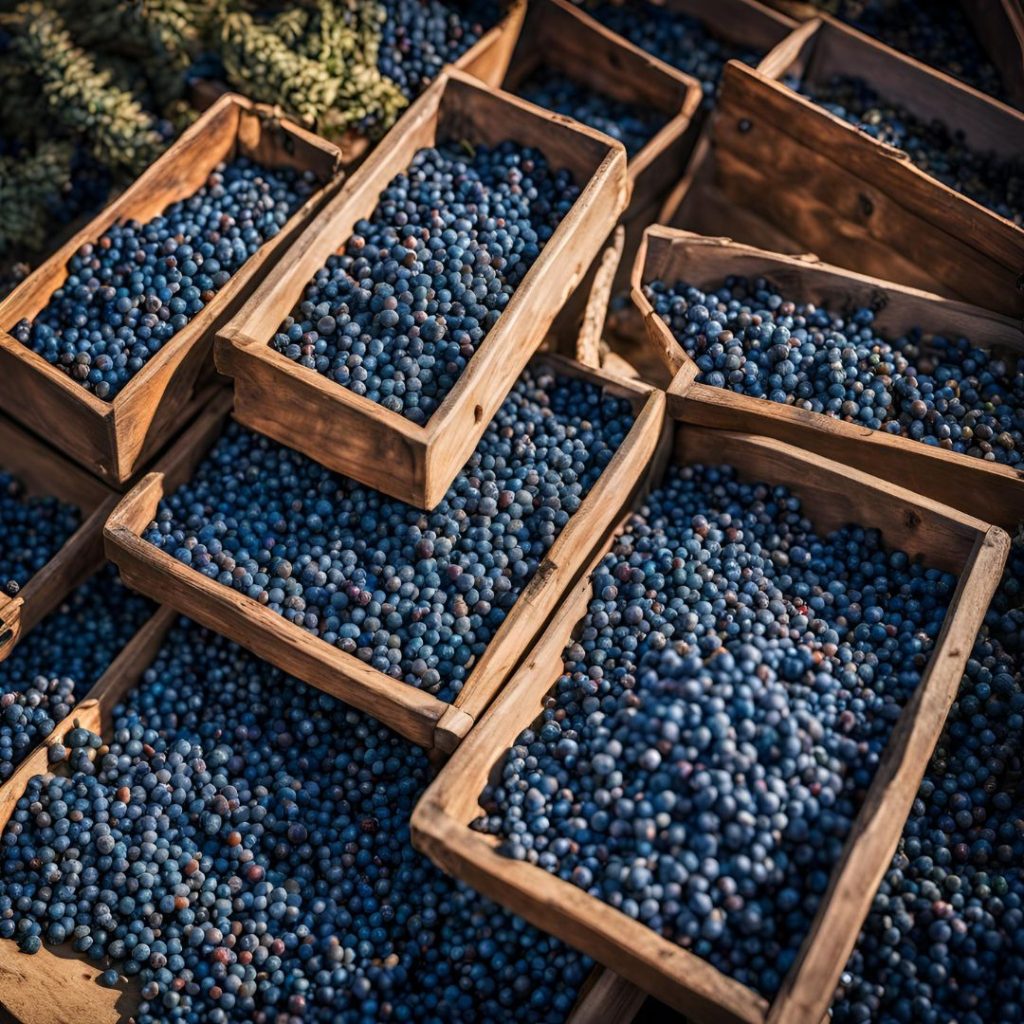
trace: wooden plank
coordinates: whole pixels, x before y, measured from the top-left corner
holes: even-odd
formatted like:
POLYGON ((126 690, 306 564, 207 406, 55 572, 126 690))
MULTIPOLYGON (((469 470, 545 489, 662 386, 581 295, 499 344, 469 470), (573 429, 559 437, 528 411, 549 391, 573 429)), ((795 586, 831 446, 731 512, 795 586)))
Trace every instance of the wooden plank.
POLYGON ((141 535, 155 515, 160 500, 190 479, 201 459, 219 436, 230 410, 231 396, 226 392, 216 399, 151 472, 125 496, 106 522, 105 537, 107 556, 119 566, 125 583, 235 641, 284 670, 369 713, 419 745, 448 751, 457 745, 512 672, 530 641, 539 633, 567 587, 571 586, 631 495, 659 439, 665 406, 665 395, 643 384, 586 368, 551 354, 537 358, 562 374, 587 379, 630 401, 637 417, 622 444, 551 547, 537 572, 526 586, 478 660, 453 703, 448 703, 383 673, 328 644, 255 601, 200 574, 142 539, 141 535))
POLYGON ((765 434, 896 482, 932 499, 963 510, 1010 529, 1024 516, 1024 473, 1018 468, 997 464, 795 407, 752 397, 698 383, 696 363, 685 354, 643 293, 643 284, 655 280, 685 280, 700 287, 717 287, 728 275, 767 277, 780 292, 799 302, 812 301, 838 311, 867 306, 876 310, 876 327, 893 339, 915 327, 945 336, 967 336, 980 347, 1016 355, 1024 351, 1024 336, 1017 321, 978 307, 825 264, 811 258, 773 253, 720 238, 709 238, 657 226, 648 230, 645 246, 634 268, 633 299, 652 341, 678 369, 669 391, 669 412, 687 421, 733 430, 765 434))
POLYGON ((121 486, 173 435, 210 355, 214 331, 239 307, 263 274, 287 248, 302 227, 338 186, 341 151, 331 144, 236 94, 223 95, 125 191, 71 238, 0 303, 0 374, 8 385, 0 391, 0 407, 106 481, 121 486), (66 278, 68 261, 83 244, 94 240, 115 223, 134 218, 145 222, 202 186, 217 163, 244 154, 265 166, 313 170, 322 186, 295 212, 276 237, 266 242, 191 321, 154 355, 111 401, 100 400, 68 375, 10 336, 10 331, 23 318, 34 319, 66 278))
POLYGON ((683 424, 668 433, 660 460, 731 462, 748 478, 786 483, 805 503, 805 510, 818 529, 830 529, 838 520, 835 496, 863 492, 851 508, 863 525, 880 529, 888 547, 909 541, 930 564, 955 566, 961 577, 941 634, 914 696, 903 711, 831 879, 829 892, 780 995, 773 1004, 628 916, 541 868, 500 856, 496 839, 468 828, 480 812, 479 795, 521 730, 535 720, 561 671, 562 653, 585 612, 592 593, 589 574, 605 552, 599 551, 507 686, 423 796, 412 818, 413 843, 445 870, 616 970, 624 977, 697 1021, 804 1024, 821 1021, 877 885, 898 841, 906 815, 957 688, 975 635, 1000 575, 1010 545, 1008 535, 949 508, 921 500, 907 490, 770 439, 683 424), (906 508, 916 509, 913 523, 904 515, 906 508))
POLYGON ((215 348, 218 369, 235 377, 238 418, 247 425, 301 451, 325 465, 409 503, 430 509, 439 502, 568 296, 575 288, 628 199, 625 150, 598 132, 502 93, 487 90, 466 74, 450 70, 423 93, 389 137, 389 146, 379 147, 292 247, 281 272, 267 279, 219 337, 215 348), (448 138, 491 144, 510 138, 542 150, 554 166, 570 168, 583 190, 448 394, 423 427, 291 361, 268 345, 278 326, 297 304, 314 273, 347 241, 357 220, 372 213, 380 193, 420 148, 448 138))

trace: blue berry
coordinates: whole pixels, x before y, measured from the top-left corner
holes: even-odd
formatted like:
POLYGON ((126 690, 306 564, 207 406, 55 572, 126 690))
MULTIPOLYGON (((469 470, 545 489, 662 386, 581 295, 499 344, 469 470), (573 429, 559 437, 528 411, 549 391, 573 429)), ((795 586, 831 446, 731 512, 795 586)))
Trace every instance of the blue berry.
POLYGON ((0 470, 0 589, 9 596, 14 596, 27 584, 34 574, 45 566, 81 524, 81 511, 74 506, 51 496, 29 494, 21 481, 10 473, 0 470))
POLYGON ((797 304, 778 294, 766 280, 728 277, 716 291, 705 291, 686 284, 656 281, 644 286, 645 294, 682 347, 697 364, 701 383, 796 407, 1001 464, 1019 466, 1024 458, 1024 358, 986 352, 964 338, 950 339, 913 330, 896 340, 883 336, 873 324, 874 312, 861 308, 846 316, 813 304, 797 304))
POLYGON ((483 792, 477 828, 501 837, 500 852, 557 874, 771 998, 796 957, 900 711, 920 680, 954 590, 956 579, 884 548, 878 532, 851 526, 819 538, 786 488, 740 482, 731 467, 674 468, 626 527, 592 576, 593 595, 539 721, 522 733, 503 761, 499 778, 483 792))
POLYGON ((630 406, 589 383, 529 367, 521 376, 442 502, 431 513, 419 510, 327 470, 306 457, 231 423, 187 484, 163 500, 143 538, 171 554, 185 551, 191 568, 254 599, 298 625, 392 677, 451 701, 555 540, 611 458, 633 421, 630 406))
POLYGON ((849 122, 871 137, 905 151, 916 166, 926 173, 1019 226, 1024 226, 1024 158, 977 150, 968 145, 962 132, 953 130, 939 120, 925 121, 898 104, 882 98, 862 79, 837 75, 825 83, 801 83, 798 90, 834 114, 849 122))
POLYGON ((139 684, 115 710, 108 744, 80 761, 72 776, 34 777, 0 838, 0 934, 17 935, 27 953, 69 935, 80 955, 111 964, 100 983, 139 979, 138 1024, 265 1024, 298 1019, 314 1024, 368 1024, 383 1020, 454 1024, 464 1020, 565 1021, 590 968, 589 961, 443 874, 410 846, 408 817, 433 773, 426 754, 367 717, 263 663, 223 638, 182 620, 171 630, 139 684))
POLYGON ((645 105, 621 101, 591 89, 563 73, 542 65, 515 90, 521 97, 547 109, 569 116, 622 142, 630 156, 641 150, 668 121, 666 115, 645 105))
POLYGON ((341 255, 332 256, 307 286, 304 299, 269 342, 276 351, 360 395, 423 425, 448 393, 579 193, 568 171, 553 171, 540 152, 505 143, 493 148, 481 146, 468 153, 452 145, 419 150, 408 169, 391 180, 369 220, 359 220, 341 255))
POLYGON ((13 328, 12 335, 101 399, 113 399, 129 380, 212 299, 238 269, 268 240, 274 237, 315 186, 311 176, 287 168, 268 171, 241 157, 229 164, 220 164, 194 196, 173 204, 144 225, 134 220, 113 225, 96 242, 84 244, 68 263, 68 278, 34 320, 23 319, 13 328))

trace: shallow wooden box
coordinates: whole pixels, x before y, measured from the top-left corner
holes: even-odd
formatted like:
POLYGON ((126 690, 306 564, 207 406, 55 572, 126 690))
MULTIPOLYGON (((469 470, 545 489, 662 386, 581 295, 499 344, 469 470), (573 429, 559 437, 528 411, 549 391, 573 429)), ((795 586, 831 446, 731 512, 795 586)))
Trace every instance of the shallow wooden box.
MULTIPOLYGON (((46 945, 35 955, 22 954, 13 940, 0 940, 0 1020, 12 1019, 24 1024, 129 1024, 137 1010, 140 996, 137 980, 121 978, 119 986, 109 990, 96 981, 106 966, 74 951, 69 944, 56 947, 46 945)), ((53 774, 46 755, 48 747, 59 740, 77 723, 97 733, 110 735, 113 709, 130 693, 151 663, 179 614, 166 606, 158 610, 123 649, 81 703, 53 731, 0 789, 0 834, 4 829, 32 777, 53 774)), ((596 965, 566 1024, 630 1024, 645 995, 611 971, 596 965)))
MULTIPOLYGON (((1024 107, 1024 14, 1018 0, 962 0, 961 4, 982 46, 997 69, 1010 100, 1019 108, 1024 107)), ((769 5, 792 18, 801 21, 820 17, 824 11, 824 5, 816 5, 808 0, 766 0, 769 5)))
POLYGON ((631 495, 656 444, 663 419, 665 395, 642 384, 545 354, 536 358, 564 374, 590 380, 629 400, 637 417, 626 438, 577 511, 567 523, 466 680, 455 700, 449 703, 383 673, 331 645, 246 596, 208 578, 142 539, 142 534, 155 515, 160 499, 185 483, 219 435, 230 411, 230 395, 226 394, 195 422, 165 458, 122 500, 106 522, 106 555, 117 564, 126 583, 140 592, 172 606, 210 628, 233 639, 271 663, 369 713, 415 743, 448 751, 454 748, 498 692, 567 589, 573 583, 631 495))
POLYGON ((883 97, 904 106, 926 121, 938 120, 962 134, 974 149, 1009 156, 1021 153, 1024 137, 1024 114, 835 21, 824 17, 803 24, 754 70, 732 60, 726 68, 713 129, 720 144, 719 162, 729 161, 727 198, 759 209, 821 257, 867 274, 958 297, 1001 313, 1024 315, 1024 295, 1018 286, 1024 266, 1024 229, 918 169, 904 151, 876 140, 780 82, 784 75, 819 83, 844 72, 862 78, 883 97))
POLYGON ((580 124, 486 87, 465 73, 450 71, 428 88, 396 127, 288 251, 288 255, 218 336, 214 350, 218 370, 235 379, 236 417, 245 424, 299 450, 323 464, 401 500, 429 510, 437 504, 473 450, 482 433, 561 308, 583 276, 629 198, 625 151, 620 144, 580 124), (554 166, 570 168, 583 190, 444 399, 423 426, 287 358, 269 346, 274 333, 303 297, 309 282, 331 255, 344 248, 358 219, 370 216, 391 179, 408 166, 417 151, 442 140, 495 144, 507 138, 542 150, 554 166))
POLYGON ((876 310, 875 325, 893 340, 915 325, 932 334, 966 336, 982 348, 1006 351, 1014 359, 1024 352, 1024 340, 1018 322, 976 307, 818 262, 814 257, 780 255, 729 241, 658 227, 649 230, 634 269, 632 297, 644 320, 651 344, 676 371, 668 392, 672 412, 688 422, 765 434, 866 471, 1012 530, 1024 514, 1024 468, 1002 465, 798 408, 699 383, 697 364, 685 353, 643 293, 642 285, 657 279, 718 287, 728 275, 766 277, 783 294, 796 301, 813 301, 843 312, 863 305, 876 310))
POLYGON ((194 389, 209 361, 214 329, 240 304, 266 269, 281 255, 294 235, 336 187, 341 152, 334 146, 237 95, 227 93, 212 106, 124 192, 44 262, 0 304, 0 408, 114 486, 126 483, 194 414, 194 389), (67 263, 82 245, 97 238, 112 225, 132 218, 145 222, 201 187, 217 164, 243 154, 269 167, 289 166, 313 171, 323 185, 297 210, 275 238, 265 243, 194 318, 145 364, 111 401, 102 400, 10 335, 10 331, 22 318, 34 319, 67 277, 67 263))
POLYGON ((0 662, 9 655, 19 640, 103 563, 102 525, 116 504, 117 496, 109 488, 5 418, 0 417, 0 470, 10 472, 23 483, 28 494, 52 496, 79 507, 82 522, 79 527, 45 565, 37 571, 14 598, 0 590, 0 662))
POLYGON ((670 418, 648 480, 656 485, 669 462, 733 464, 746 479, 783 484, 802 499, 804 512, 822 533, 851 521, 880 529, 887 544, 961 576, 929 665, 896 724, 807 938, 773 1003, 599 899, 537 866, 499 855, 498 838, 471 830, 470 823, 480 815, 479 796, 521 731, 535 721, 562 669, 562 653, 586 611, 592 592, 590 576, 608 547, 597 554, 505 689, 423 796, 412 818, 413 843, 445 870, 607 965, 696 1022, 819 1024, 888 864, 962 675, 977 630, 1000 576, 1009 548, 1009 537, 999 529, 891 484, 769 438, 690 425, 670 418))

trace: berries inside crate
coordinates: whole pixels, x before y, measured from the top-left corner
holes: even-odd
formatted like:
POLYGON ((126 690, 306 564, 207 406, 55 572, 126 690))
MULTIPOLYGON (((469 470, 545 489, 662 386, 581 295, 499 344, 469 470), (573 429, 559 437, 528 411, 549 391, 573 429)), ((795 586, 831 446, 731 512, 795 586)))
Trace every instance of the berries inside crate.
POLYGON ((195 413, 196 389, 209 365, 214 330, 234 310, 337 183, 340 151, 329 143, 237 95, 227 93, 212 106, 120 196, 42 264, 0 304, 0 373, 6 385, 0 392, 0 408, 113 485, 124 485, 195 413), (195 194, 220 162, 246 156, 264 167, 312 171, 320 185, 296 211, 276 237, 264 243, 197 314, 143 365, 110 401, 100 398, 10 334, 21 319, 34 320, 68 276, 68 263, 84 244, 93 242, 114 225, 133 219, 147 223, 171 204, 195 194))
POLYGON ((725 72, 713 131, 723 145, 719 161, 729 160, 727 197, 762 211, 786 231, 788 225, 818 256, 862 272, 962 298, 991 310, 1019 316, 1024 312, 1024 298, 1017 285, 1024 262, 1024 228, 926 173, 902 150, 877 140, 782 82, 795 77, 803 86, 825 86, 835 75, 860 78, 884 100, 907 109, 927 124, 937 121, 962 134, 972 151, 996 153, 1002 160, 1020 156, 1023 114, 828 17, 806 22, 776 48, 756 70, 731 61, 725 72))
POLYGON ((634 490, 657 443, 663 419, 664 396, 648 386, 578 365, 555 355, 539 355, 534 363, 549 366, 562 375, 588 380, 631 403, 636 419, 618 450, 562 530, 470 672, 456 698, 450 703, 382 672, 334 646, 245 595, 203 575, 147 541, 142 536, 157 511, 161 499, 185 483, 221 433, 230 411, 230 395, 225 393, 116 507, 105 528, 106 550, 129 586, 181 611, 202 624, 233 639, 267 661, 369 713, 415 743, 448 751, 455 748, 501 687, 568 587, 572 584, 634 490))
POLYGON ((685 353, 643 292, 643 285, 656 280, 718 289, 729 275, 766 279, 788 300, 820 304, 841 316, 863 306, 875 311, 874 326, 892 341, 914 327, 952 339, 965 336, 978 347, 1016 359, 1024 349, 1024 341, 1017 321, 967 304, 837 268, 808 257, 781 255, 734 242, 661 227, 650 228, 634 268, 632 294, 653 346, 676 371, 669 389, 670 409, 683 420, 710 426, 761 433, 840 461, 1012 530, 1024 511, 1024 468, 1005 465, 796 407, 697 382, 698 365, 685 353))
MULTIPOLYGON (((21 637, 58 605, 63 598, 97 569, 103 562, 102 528, 118 497, 101 483, 5 418, 0 417, 0 472, 10 473, 24 485, 26 494, 52 497, 75 506, 80 511, 81 521, 79 526, 46 564, 34 574, 14 597, 0 591, 0 661, 9 655, 21 637)), ((0 535, 0 549, 5 540, 0 535)))
MULTIPOLYGON (((117 1024, 133 1019, 141 996, 137 980, 121 977, 118 986, 110 989, 97 982, 106 965, 74 951, 70 943, 56 947, 45 943, 38 953, 29 956, 19 951, 15 940, 0 940, 0 1016, 6 1013, 20 1024, 67 1024, 68 1020, 95 1024, 117 1024)), ((77 724, 100 735, 110 736, 113 710, 137 684, 179 616, 172 608, 160 608, 121 652, 82 702, 64 719, 0 789, 0 834, 4 829, 32 777, 52 774, 53 770, 47 750, 77 724)), ((629 1024, 646 996, 616 974, 598 965, 593 969, 566 1024, 629 1024)))
POLYGON ((301 451, 318 462, 410 504, 430 509, 442 498, 555 317, 584 274, 628 199, 625 150, 603 135, 484 86, 462 73, 450 70, 425 91, 395 128, 295 243, 284 260, 218 336, 215 348, 217 369, 235 379, 236 415, 243 424, 301 451), (270 347, 276 331, 302 299, 308 283, 333 254, 344 249, 359 219, 370 216, 393 176, 407 169, 418 150, 443 142, 492 145, 508 140, 543 151, 553 169, 570 169, 581 192, 446 395, 423 427, 270 347))
POLYGON ((1006 560, 1010 539, 999 529, 891 484, 769 438, 690 425, 671 419, 646 483, 656 486, 669 463, 732 465, 745 480, 785 485, 798 499, 819 535, 851 522, 879 530, 886 545, 960 577, 927 667, 896 723, 799 954, 773 1003, 629 916, 544 869, 497 853, 499 838, 472 830, 470 824, 483 812, 478 799, 489 781, 498 777, 508 749, 539 714, 550 689, 562 674, 562 654, 593 597, 591 574, 611 545, 597 554, 506 687, 423 796, 413 817, 413 842, 445 870, 600 961, 697 1022, 816 1024, 824 1017, 833 989, 899 839, 903 824, 957 688, 977 630, 1006 560))

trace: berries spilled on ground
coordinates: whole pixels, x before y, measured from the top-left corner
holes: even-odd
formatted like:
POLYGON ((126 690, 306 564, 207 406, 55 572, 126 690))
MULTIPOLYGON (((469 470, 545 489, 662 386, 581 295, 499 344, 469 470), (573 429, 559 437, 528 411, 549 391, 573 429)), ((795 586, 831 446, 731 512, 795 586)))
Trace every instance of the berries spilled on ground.
POLYGON ((187 484, 164 500, 143 538, 209 577, 246 595, 378 670, 451 701, 559 534, 615 452, 633 422, 630 406, 588 382, 562 377, 541 368, 527 368, 491 422, 474 453, 434 512, 422 511, 334 473, 302 455, 231 423, 187 484))
POLYGON ((57 552, 81 524, 81 512, 77 507, 51 496, 29 494, 21 481, 10 473, 0 470, 0 589, 0 593, 13 597, 57 552))
MULTIPOLYGON (((73 776, 31 779, 0 841, 0 937, 14 939, 29 953, 46 943, 70 941, 77 952, 112 966, 101 984, 118 984, 120 975, 139 980, 139 1024, 176 1021, 188 1024, 272 1024, 286 1019, 339 1024, 497 1020, 564 1021, 590 968, 587 960, 446 876, 410 846, 409 817, 432 772, 427 755, 376 722, 252 657, 230 642, 182 619, 114 717, 107 747, 77 759, 73 776)), ((98 738, 78 727, 65 740, 73 752, 95 750, 98 738)))
POLYGON ((890 867, 880 887, 832 1005, 832 1019, 838 1024, 888 1020, 897 1024, 991 1024, 1020 1024, 1024 1019, 1024 667, 1024 532, 1018 532, 1000 585, 975 644, 961 685, 890 867))
POLYGON ((668 121, 667 116, 645 105, 621 101, 596 91, 560 72, 542 65, 515 90, 522 98, 550 110, 569 116, 622 142, 631 157, 644 146, 668 121))
POLYGON ((154 604, 125 587, 113 567, 108 566, 72 592, 61 605, 24 636, 6 660, 0 663, 0 782, 5 781, 32 750, 81 701, 125 645, 154 611, 154 604))
POLYGON ((687 14, 644 0, 628 4, 602 0, 592 7, 588 4, 585 9, 607 27, 668 64, 693 76, 702 83, 705 109, 711 107, 726 62, 734 58, 752 65, 757 63, 761 55, 715 36, 697 19, 687 14))
POLYGON ((903 337, 888 339, 874 325, 874 312, 864 307, 847 316, 810 303, 799 305, 778 294, 766 280, 727 277, 719 289, 708 292, 686 284, 656 281, 644 286, 645 294, 685 351, 698 364, 700 383, 808 410, 986 460, 1014 466, 1024 462, 1024 358, 989 353, 964 338, 950 339, 913 330, 903 337))
POLYGON ((797 954, 901 709, 920 680, 956 583, 954 576, 915 564, 902 552, 885 550, 878 532, 851 526, 821 538, 801 512, 799 500, 781 487, 740 482, 730 467, 673 468, 592 575, 593 597, 564 654, 564 667, 537 722, 522 733, 505 757, 498 780, 483 792, 477 829, 501 836, 500 852, 557 874, 771 998, 797 954))
POLYGON ((924 121, 908 110, 883 98, 862 79, 837 75, 826 83, 800 83, 799 91, 837 116, 849 122, 871 137, 905 151, 916 166, 926 173, 1019 226, 1024 226, 1024 157, 1001 155, 991 151, 985 152, 971 148, 961 131, 954 131, 939 120, 924 121))
POLYGON ((200 311, 266 241, 272 239, 316 186, 311 176, 288 168, 269 170, 240 157, 229 164, 221 164, 195 194, 172 205, 144 225, 133 220, 113 225, 96 242, 83 245, 68 263, 68 278, 34 320, 21 319, 12 335, 101 399, 113 399, 131 378, 200 311))
POLYGON ((451 144, 419 150, 408 169, 391 180, 369 220, 359 220, 341 255, 332 256, 307 286, 304 299, 269 342, 276 351, 418 424, 424 424, 452 387, 580 192, 568 171, 551 170, 541 152, 506 142, 492 148, 481 146, 469 153, 451 144))

